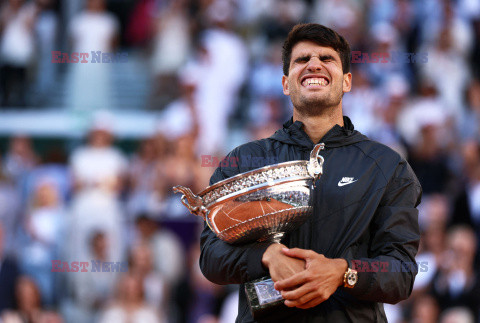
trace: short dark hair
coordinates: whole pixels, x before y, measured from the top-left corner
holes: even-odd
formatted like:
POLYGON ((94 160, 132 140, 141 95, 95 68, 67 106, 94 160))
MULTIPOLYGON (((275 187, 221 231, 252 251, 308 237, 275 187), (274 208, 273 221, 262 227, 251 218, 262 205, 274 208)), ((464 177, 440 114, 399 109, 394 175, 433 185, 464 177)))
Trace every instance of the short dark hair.
POLYGON ((288 35, 284 43, 282 52, 283 70, 284 75, 288 75, 289 71, 292 49, 298 43, 302 41, 311 41, 321 46, 330 47, 334 49, 339 55, 341 60, 344 75, 350 71, 351 51, 348 43, 346 39, 333 30, 320 24, 309 23, 307 24, 299 24, 295 25, 288 35))

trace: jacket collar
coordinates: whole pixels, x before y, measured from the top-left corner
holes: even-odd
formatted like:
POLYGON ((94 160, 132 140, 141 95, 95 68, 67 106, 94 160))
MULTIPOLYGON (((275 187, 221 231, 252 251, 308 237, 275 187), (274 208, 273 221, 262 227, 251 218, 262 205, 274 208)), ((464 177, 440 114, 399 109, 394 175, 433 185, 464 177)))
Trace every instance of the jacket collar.
MULTIPOLYGON (((327 148, 334 148, 353 144, 368 139, 366 136, 355 130, 351 120, 345 116, 343 117, 344 123, 343 127, 336 125, 329 130, 319 142, 325 143, 327 148)), ((309 149, 313 149, 314 144, 303 129, 304 127, 303 123, 299 121, 293 122, 293 117, 283 125, 283 128, 279 130, 273 135, 270 138, 284 143, 297 145, 309 149)))

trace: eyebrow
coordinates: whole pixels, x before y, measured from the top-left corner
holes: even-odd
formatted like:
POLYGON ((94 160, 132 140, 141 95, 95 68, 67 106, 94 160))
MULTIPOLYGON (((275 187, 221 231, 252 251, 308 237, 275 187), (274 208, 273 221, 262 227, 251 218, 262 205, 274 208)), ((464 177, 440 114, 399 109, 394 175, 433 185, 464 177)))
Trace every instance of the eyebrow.
MULTIPOLYGON (((306 60, 307 61, 311 59, 312 55, 302 55, 300 56, 293 61, 296 63, 298 63, 306 60)), ((318 57, 321 61, 330 60, 335 61, 335 59, 332 55, 326 54, 324 55, 319 55, 318 57)))

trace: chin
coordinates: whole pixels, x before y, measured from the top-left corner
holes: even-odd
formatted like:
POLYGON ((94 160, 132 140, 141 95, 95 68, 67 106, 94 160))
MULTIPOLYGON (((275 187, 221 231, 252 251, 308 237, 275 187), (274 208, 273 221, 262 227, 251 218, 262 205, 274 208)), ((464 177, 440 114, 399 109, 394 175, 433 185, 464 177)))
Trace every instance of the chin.
POLYGON ((296 110, 305 115, 313 116, 323 114, 321 113, 327 109, 328 109, 328 107, 324 105, 317 102, 315 103, 311 103, 295 106, 296 110))
POLYGON ((309 115, 316 115, 320 114, 326 110, 334 107, 339 105, 341 101, 328 99, 324 98, 316 98, 302 101, 297 103, 299 104, 294 104, 295 108, 300 112, 309 115))

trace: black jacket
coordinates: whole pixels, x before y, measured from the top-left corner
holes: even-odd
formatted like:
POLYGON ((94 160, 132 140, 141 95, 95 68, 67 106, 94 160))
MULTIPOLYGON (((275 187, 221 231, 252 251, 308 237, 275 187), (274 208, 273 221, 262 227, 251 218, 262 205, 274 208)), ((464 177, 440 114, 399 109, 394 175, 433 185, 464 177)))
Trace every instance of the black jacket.
MULTIPOLYGON (((415 259, 420 238, 417 207, 421 198, 421 186, 407 162, 391 149, 379 143, 372 141, 354 129, 350 120, 344 116, 344 128, 336 125, 321 139, 326 148, 320 153, 324 158, 324 173, 317 183, 314 195, 314 214, 298 229, 287 235, 281 242, 288 246, 312 250, 329 258, 344 258, 359 271, 357 285, 352 289, 339 288, 327 301, 311 309, 299 311, 294 318, 295 322, 386 322, 382 303, 396 303, 409 297, 417 270, 415 259), (344 176, 352 178, 349 185, 342 185, 344 176)), ((216 169, 211 179, 211 184, 240 173, 269 164, 308 158, 314 144, 303 130, 303 123, 290 120, 270 138, 254 141, 238 147, 229 154, 229 159, 238 161, 237 166, 230 162, 216 169)), ((240 284, 267 275, 268 271, 261 265, 261 258, 269 243, 253 243, 237 246, 223 242, 206 226, 201 235, 201 248, 200 267, 207 278, 216 284, 240 284)), ((253 322, 241 284, 238 322, 253 322)))

